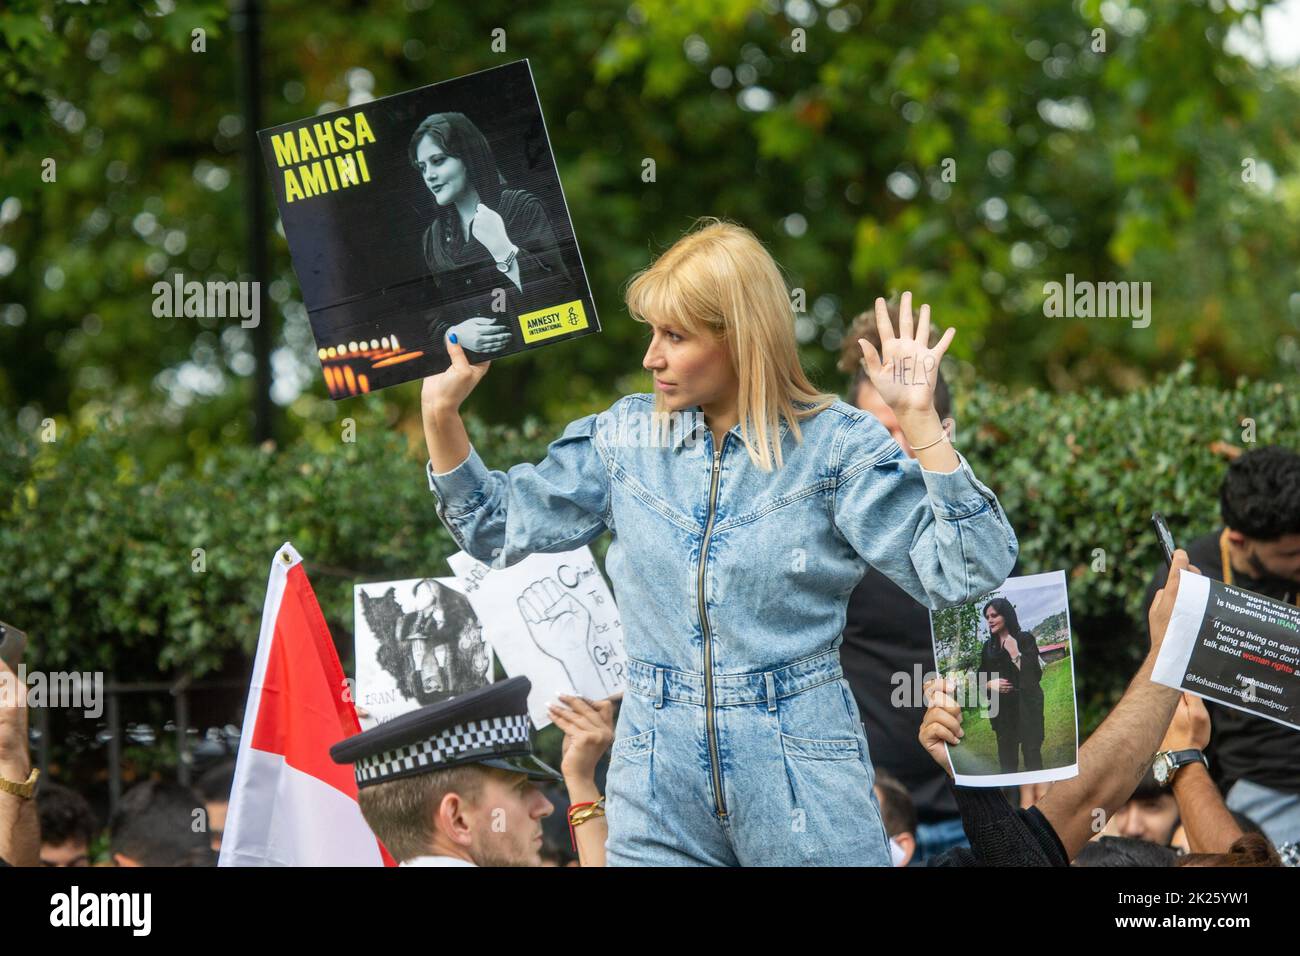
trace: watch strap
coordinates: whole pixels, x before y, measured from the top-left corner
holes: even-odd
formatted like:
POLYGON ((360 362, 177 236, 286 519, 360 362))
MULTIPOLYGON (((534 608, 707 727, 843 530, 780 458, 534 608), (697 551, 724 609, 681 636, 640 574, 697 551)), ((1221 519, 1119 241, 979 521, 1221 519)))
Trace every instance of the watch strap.
POLYGON ((1208 760, 1202 751, 1194 748, 1170 752, 1169 756, 1171 763, 1171 769, 1176 769, 1194 762, 1201 761, 1208 769, 1208 760))
POLYGON ((33 767, 27 780, 21 783, 12 781, 0 776, 0 792, 8 793, 23 799, 31 799, 34 794, 36 783, 40 775, 40 769, 33 767))

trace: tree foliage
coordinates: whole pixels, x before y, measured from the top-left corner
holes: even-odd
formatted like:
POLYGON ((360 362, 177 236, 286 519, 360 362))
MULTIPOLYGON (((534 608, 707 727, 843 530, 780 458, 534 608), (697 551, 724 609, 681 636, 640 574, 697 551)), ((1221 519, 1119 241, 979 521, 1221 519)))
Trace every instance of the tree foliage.
MULTIPOLYGON (((1256 22, 1256 11, 1214 0, 1145 5, 1065 0, 1029 3, 668 0, 445 4, 421 0, 325 4, 280 0, 264 7, 263 98, 267 126, 529 56, 532 60, 573 216, 606 331, 601 336, 501 362, 474 400, 488 421, 514 421, 521 410, 558 422, 643 385, 639 363, 645 329, 627 320, 619 295, 628 277, 702 215, 723 215, 753 227, 807 298, 798 326, 807 365, 834 388, 833 355, 849 319, 876 295, 911 288, 960 331, 953 352, 1007 385, 1125 390, 1191 357, 1203 382, 1292 374, 1300 361, 1296 157, 1296 74, 1254 67, 1225 47, 1230 27, 1256 22), (1043 285, 1071 273, 1082 279, 1152 282, 1152 325, 1141 329, 1121 320, 1044 318, 1043 285), (505 30, 506 51, 490 47, 496 29, 505 30)), ((11 0, 0 14, 0 272, 0 403, 29 430, 48 414, 81 426, 121 407, 138 423, 134 454, 149 468, 204 455, 250 435, 252 367, 249 332, 226 320, 153 318, 151 283, 176 271, 205 281, 238 277, 247 270, 242 195, 239 35, 225 0, 11 0), (57 181, 42 181, 44 159, 56 160, 57 181)), ((361 403, 409 414, 414 386, 336 405, 326 399, 285 243, 272 235, 279 439, 326 434, 361 403)))

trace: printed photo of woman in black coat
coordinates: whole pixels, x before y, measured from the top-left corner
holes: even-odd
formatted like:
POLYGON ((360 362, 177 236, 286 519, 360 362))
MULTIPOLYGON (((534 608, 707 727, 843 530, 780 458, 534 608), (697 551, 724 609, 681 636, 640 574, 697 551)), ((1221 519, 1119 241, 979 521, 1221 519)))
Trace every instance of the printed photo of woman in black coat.
POLYGON ((430 114, 415 129, 408 147, 409 158, 437 203, 436 216, 423 234, 423 252, 426 263, 439 288, 441 303, 428 321, 428 351, 445 353, 445 336, 451 331, 474 360, 512 351, 525 344, 516 318, 521 312, 561 302, 571 282, 542 202, 526 190, 507 187, 487 140, 475 124, 460 112, 430 114), (548 290, 554 290, 557 298, 547 299, 548 290))
POLYGON ((990 693, 996 696, 996 703, 990 700, 990 721, 997 738, 1000 772, 1018 773, 1022 749, 1025 771, 1043 769, 1042 748, 1044 737, 1044 697, 1041 685, 1042 668, 1035 636, 1021 630, 1015 608, 1007 598, 993 598, 981 609, 991 635, 982 650, 978 677, 982 681, 987 680, 990 693))

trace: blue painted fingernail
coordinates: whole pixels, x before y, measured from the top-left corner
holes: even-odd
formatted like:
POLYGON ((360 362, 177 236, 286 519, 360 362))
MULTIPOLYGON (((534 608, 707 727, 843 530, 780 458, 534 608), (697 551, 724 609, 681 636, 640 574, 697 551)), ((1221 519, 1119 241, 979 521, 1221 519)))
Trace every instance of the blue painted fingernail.
POLYGON ((458 344, 458 339, 456 333, 452 332, 449 336, 450 342, 454 344, 458 344))

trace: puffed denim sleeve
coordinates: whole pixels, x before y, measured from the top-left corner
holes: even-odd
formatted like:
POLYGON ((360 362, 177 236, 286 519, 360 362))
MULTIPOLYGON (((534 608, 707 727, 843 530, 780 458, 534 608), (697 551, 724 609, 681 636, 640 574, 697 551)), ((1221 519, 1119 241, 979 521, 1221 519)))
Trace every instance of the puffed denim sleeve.
POLYGON ((596 538, 605 530, 609 506, 609 476, 596 443, 597 414, 572 422, 558 439, 549 445, 546 457, 538 464, 517 464, 505 472, 488 469, 472 445, 467 459, 449 472, 434 474, 431 461, 426 466, 430 488, 437 498, 436 512, 458 545, 467 553, 497 569, 511 566, 530 554, 560 552, 577 548, 596 538))
POLYGON ((947 473, 929 471, 907 456, 876 419, 866 415, 851 422, 839 447, 833 503, 834 524, 857 553, 920 602, 933 609, 965 604, 1000 585, 1012 570, 1019 550, 1016 535, 994 493, 976 478, 964 456, 957 450, 958 467, 947 473))

